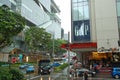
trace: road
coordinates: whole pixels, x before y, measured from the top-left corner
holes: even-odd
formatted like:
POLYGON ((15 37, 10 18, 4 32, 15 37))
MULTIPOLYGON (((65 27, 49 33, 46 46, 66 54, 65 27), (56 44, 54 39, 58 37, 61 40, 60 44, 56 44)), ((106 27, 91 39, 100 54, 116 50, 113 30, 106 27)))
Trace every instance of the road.
MULTIPOLYGON (((56 73, 49 75, 42 75, 36 76, 34 77, 30 76, 30 79, 28 77, 28 80, 64 80, 68 80, 68 78, 66 74, 65 76, 64 73, 62 75, 61 73, 57 74, 59 73, 55 74, 56 73)), ((88 80, 120 80, 120 79, 116 79, 112 78, 110 74, 97 74, 96 77, 89 77, 88 80)), ((73 77, 69 79, 70 80, 83 80, 83 77, 73 77)))
POLYGON ((56 73, 58 74, 55 73, 53 73, 49 75, 39 75, 33 76, 35 75, 31 74, 26 75, 27 80, 54 80, 59 77, 60 77, 61 73, 56 73))
MULTIPOLYGON (((36 76, 26 75, 28 76, 28 80, 79 80, 83 80, 83 77, 72 77, 69 79, 68 79, 67 70, 66 68, 65 70, 62 71, 64 72, 58 73, 53 73, 49 75, 40 75, 36 76)), ((120 80, 120 79, 116 79, 112 78, 111 73, 99 72, 101 73, 97 73, 95 77, 89 77, 88 80, 120 80)))

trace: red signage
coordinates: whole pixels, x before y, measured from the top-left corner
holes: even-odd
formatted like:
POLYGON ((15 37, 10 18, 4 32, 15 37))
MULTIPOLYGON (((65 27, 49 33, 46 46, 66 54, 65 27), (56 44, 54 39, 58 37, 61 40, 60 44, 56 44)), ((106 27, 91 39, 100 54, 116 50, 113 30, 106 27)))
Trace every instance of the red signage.
POLYGON ((74 49, 87 48, 97 48, 97 43, 91 42, 87 43, 73 43, 69 45, 67 44, 62 44, 61 48, 68 49, 66 48, 70 47, 70 49, 74 49))

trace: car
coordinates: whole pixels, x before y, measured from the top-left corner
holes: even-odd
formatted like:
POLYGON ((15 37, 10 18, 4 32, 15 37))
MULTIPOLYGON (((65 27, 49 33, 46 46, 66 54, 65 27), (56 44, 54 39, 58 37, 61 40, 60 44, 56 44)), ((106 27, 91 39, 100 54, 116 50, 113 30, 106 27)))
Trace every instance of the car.
POLYGON ((113 66, 112 71, 111 73, 113 78, 119 79, 120 77, 120 67, 114 67, 113 66))
POLYGON ((34 73, 35 69, 34 66, 28 66, 26 69, 26 73, 34 73))
POLYGON ((26 63, 21 65, 20 64, 19 69, 24 69, 28 67, 29 66, 31 65, 26 63))
POLYGON ((59 62, 53 62, 55 63, 51 64, 53 67, 57 67, 61 65, 59 62))
POLYGON ((70 61, 70 65, 73 65, 73 61, 70 61))
POLYGON ((83 76, 84 73, 87 72, 88 76, 94 77, 96 74, 97 73, 93 71, 86 68, 82 68, 77 70, 76 71, 79 77, 83 76))
POLYGON ((52 65, 45 65, 47 66, 43 66, 39 68, 39 72, 40 70, 39 74, 43 75, 46 74, 50 74, 53 70, 53 69, 52 65))

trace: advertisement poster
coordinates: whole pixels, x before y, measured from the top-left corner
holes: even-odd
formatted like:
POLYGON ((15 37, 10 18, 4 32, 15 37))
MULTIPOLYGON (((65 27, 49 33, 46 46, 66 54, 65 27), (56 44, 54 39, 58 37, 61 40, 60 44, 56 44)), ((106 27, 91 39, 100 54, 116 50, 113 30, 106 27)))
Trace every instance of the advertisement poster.
POLYGON ((73 21, 73 36, 75 37, 73 37, 75 42, 85 42, 90 41, 90 25, 89 20, 84 20, 80 21, 73 21))

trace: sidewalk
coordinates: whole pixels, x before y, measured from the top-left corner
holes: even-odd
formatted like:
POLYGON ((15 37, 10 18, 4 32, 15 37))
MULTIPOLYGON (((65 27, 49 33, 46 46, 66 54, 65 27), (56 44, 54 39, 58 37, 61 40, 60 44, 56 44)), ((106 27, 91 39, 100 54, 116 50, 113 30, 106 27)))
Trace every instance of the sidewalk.
POLYGON ((60 75, 59 77, 55 78, 55 80, 68 80, 66 75, 60 75))
MULTIPOLYGON (((92 78, 93 77, 89 77, 89 80, 93 80, 92 79, 95 80, 101 80, 101 79, 98 78, 106 78, 102 80, 106 80, 105 79, 107 78, 112 79, 111 74, 111 68, 107 68, 103 67, 104 68, 101 68, 100 72, 96 74, 96 76, 92 78), (93 79, 93 78, 94 78, 95 79, 93 79)), ((53 79, 56 80, 68 80, 68 77, 67 70, 67 68, 62 71, 64 72, 59 73, 59 74, 60 75, 53 79)), ((70 80, 83 80, 83 77, 77 77, 79 78, 75 77, 72 77, 72 79, 69 79, 70 80)), ((58 73, 54 74, 57 75, 58 73)))
MULTIPOLYGON (((57 77, 53 79, 58 80, 68 80, 67 71, 68 68, 65 68, 61 73, 57 73, 57 77)), ((56 74, 55 73, 55 75, 56 75, 56 74)))

